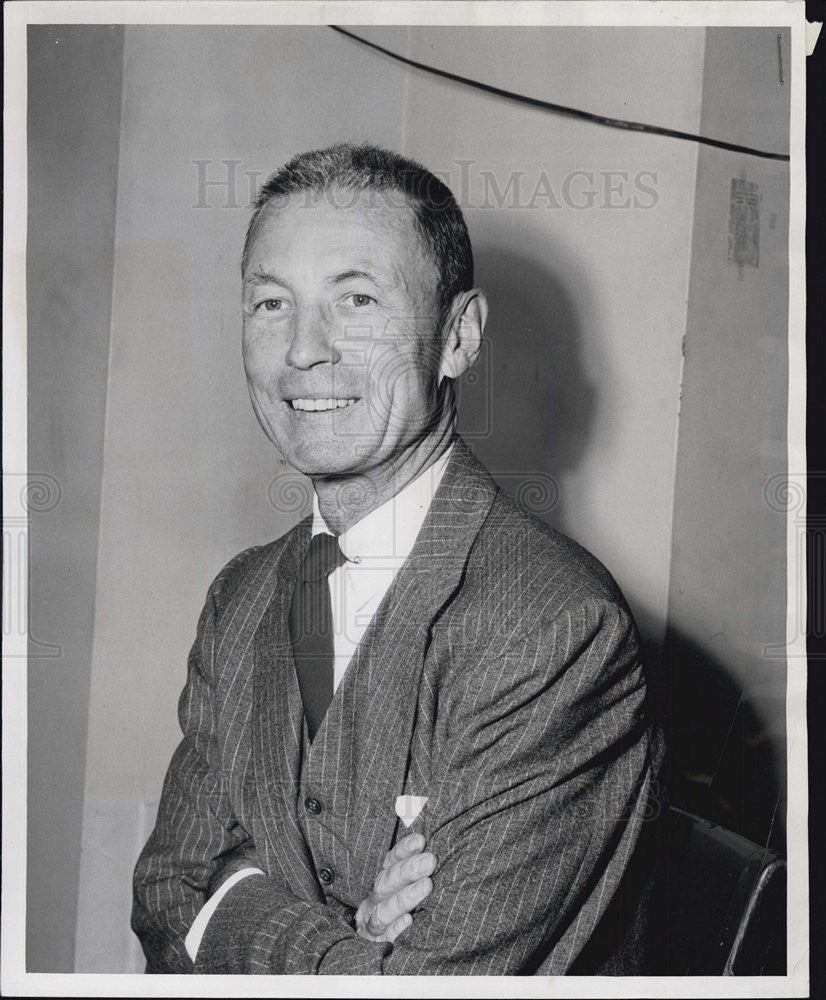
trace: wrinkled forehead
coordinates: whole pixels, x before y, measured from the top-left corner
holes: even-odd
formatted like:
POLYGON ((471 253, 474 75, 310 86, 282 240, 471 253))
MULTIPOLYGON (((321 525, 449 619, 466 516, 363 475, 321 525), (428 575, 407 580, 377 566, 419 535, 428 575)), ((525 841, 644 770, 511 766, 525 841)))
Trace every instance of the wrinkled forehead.
POLYGON ((322 191, 302 191, 271 199, 260 211, 251 230, 247 251, 248 267, 261 255, 327 254, 332 250, 344 254, 348 252, 371 257, 407 271, 412 270, 435 288, 438 284, 437 268, 420 233, 411 201, 403 192, 391 190, 351 190, 339 188, 328 188, 322 191))

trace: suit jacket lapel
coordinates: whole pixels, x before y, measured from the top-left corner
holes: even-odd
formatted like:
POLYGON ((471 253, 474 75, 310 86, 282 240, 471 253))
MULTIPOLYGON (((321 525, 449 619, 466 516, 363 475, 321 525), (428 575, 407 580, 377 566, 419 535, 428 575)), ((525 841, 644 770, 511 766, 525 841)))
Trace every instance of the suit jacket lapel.
POLYGON ((341 737, 345 752, 352 755, 356 775, 355 802, 347 814, 358 823, 355 839, 351 827, 348 838, 362 871, 362 882, 370 885, 393 839, 398 822, 394 809, 396 797, 403 793, 409 765, 422 671, 434 622, 461 582, 470 549, 499 489, 459 436, 415 545, 377 611, 360 644, 351 665, 357 708, 352 727, 343 726, 341 737))

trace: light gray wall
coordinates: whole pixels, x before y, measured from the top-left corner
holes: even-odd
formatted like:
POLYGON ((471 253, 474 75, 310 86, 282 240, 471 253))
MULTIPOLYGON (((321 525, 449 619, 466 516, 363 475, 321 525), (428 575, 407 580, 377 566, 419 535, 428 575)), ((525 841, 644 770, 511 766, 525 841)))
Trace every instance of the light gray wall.
POLYGON ((45 490, 38 503, 30 505, 29 556, 28 766, 27 971, 72 971, 73 960, 95 593, 109 339, 123 34, 120 27, 29 27, 28 145, 30 157, 27 260, 29 473, 45 490))
MULTIPOLYGON (((786 645, 786 512, 773 477, 786 473, 789 164, 702 146, 699 153, 676 483, 666 659, 672 728, 672 792, 679 801, 755 839, 783 847, 785 771, 785 659, 765 647, 786 645), (743 179, 759 185, 759 267, 729 261, 729 205, 732 179, 743 179)), ((702 133, 778 152, 788 151, 789 77, 789 30, 782 40, 785 82, 780 82, 777 29, 716 29, 707 32, 702 133)))

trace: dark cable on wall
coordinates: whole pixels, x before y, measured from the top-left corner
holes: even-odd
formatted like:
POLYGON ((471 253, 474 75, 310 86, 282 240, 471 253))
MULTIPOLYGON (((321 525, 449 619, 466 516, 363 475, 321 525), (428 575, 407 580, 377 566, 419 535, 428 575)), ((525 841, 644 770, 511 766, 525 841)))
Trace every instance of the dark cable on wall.
POLYGON ((461 83, 467 86, 529 106, 608 127, 648 133, 695 142, 722 149, 774 160, 790 162, 789 154, 775 153, 708 137, 643 123, 611 118, 574 108, 549 102, 513 92, 474 80, 410 59, 355 34, 339 26, 328 25, 335 31, 384 54, 397 61, 440 77, 461 83))

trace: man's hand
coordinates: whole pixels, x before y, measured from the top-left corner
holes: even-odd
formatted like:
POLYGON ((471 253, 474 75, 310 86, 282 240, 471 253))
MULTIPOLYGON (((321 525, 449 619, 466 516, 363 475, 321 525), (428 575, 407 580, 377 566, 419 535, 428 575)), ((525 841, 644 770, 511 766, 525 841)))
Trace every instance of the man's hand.
POLYGON ((413 923, 411 912, 432 892, 433 884, 429 876, 433 874, 437 863, 435 855, 424 851, 425 839, 421 834, 411 834, 396 844, 387 854, 380 871, 367 898, 361 903, 356 912, 356 926, 358 935, 373 942, 393 942, 400 933, 413 923))

